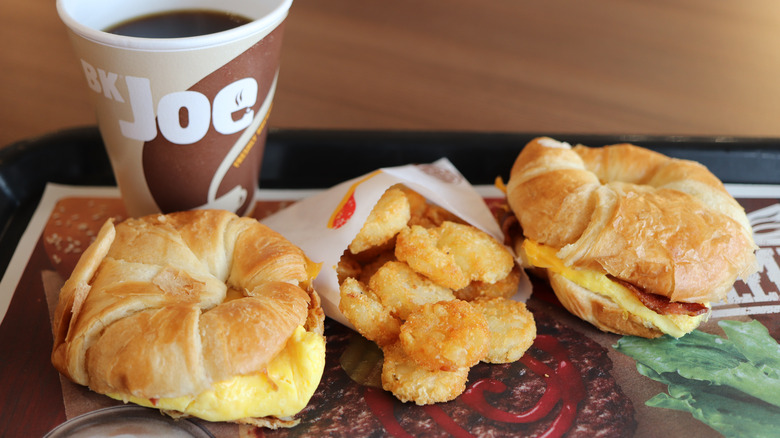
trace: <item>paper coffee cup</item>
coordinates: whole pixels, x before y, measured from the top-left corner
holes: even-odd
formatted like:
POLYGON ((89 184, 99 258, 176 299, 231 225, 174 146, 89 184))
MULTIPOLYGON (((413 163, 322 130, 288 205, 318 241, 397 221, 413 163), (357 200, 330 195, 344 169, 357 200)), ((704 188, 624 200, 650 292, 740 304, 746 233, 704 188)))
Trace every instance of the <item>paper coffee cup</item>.
POLYGON ((204 208, 219 208, 242 214, 248 213, 257 186, 267 131, 267 122, 278 76, 283 24, 293 0, 267 0, 263 1, 225 0, 216 3, 209 0, 57 0, 57 8, 62 21, 67 25, 73 46, 81 64, 96 111, 98 124, 126 207, 131 216, 204 208), (143 38, 114 35, 103 30, 131 19, 167 11, 214 9, 246 17, 254 21, 225 31, 186 38, 143 38))

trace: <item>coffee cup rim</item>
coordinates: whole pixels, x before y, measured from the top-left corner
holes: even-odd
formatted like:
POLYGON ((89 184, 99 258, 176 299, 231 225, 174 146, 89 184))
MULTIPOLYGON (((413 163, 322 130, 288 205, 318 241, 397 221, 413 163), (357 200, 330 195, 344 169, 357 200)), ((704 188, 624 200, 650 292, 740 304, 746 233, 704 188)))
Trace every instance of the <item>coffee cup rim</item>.
POLYGON ((116 13, 117 3, 98 0, 57 0, 56 7, 61 20, 73 32, 85 38, 104 45, 131 50, 160 51, 174 51, 199 49, 221 45, 262 32, 268 33, 285 19, 293 0, 276 0, 259 2, 242 0, 222 0, 217 8, 211 0, 173 0, 168 2, 159 0, 138 0, 120 3, 130 6, 121 13, 116 13), (193 9, 198 10, 216 10, 244 16, 253 21, 224 31, 191 37, 169 38, 153 38, 135 37, 113 34, 103 30, 133 18, 161 12, 193 9))

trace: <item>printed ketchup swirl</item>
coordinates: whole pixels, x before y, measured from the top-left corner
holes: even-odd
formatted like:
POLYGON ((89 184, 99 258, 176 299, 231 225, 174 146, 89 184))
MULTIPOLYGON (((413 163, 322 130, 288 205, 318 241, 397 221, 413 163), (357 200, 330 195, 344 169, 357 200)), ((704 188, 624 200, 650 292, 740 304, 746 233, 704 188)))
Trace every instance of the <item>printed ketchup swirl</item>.
POLYGON ((529 423, 541 420, 550 413, 561 398, 561 385, 554 371, 540 361, 534 358, 522 357, 521 362, 539 376, 543 376, 546 384, 546 391, 533 408, 521 413, 512 413, 499 410, 488 403, 483 392, 502 393, 508 388, 505 384, 495 379, 482 379, 475 382, 466 390, 462 396, 463 401, 485 417, 489 419, 506 423, 529 423))
MULTIPOLYGON (((366 387, 364 393, 364 397, 369 407, 382 424, 387 432, 391 435, 398 438, 413 438, 413 436, 406 432, 395 417, 393 407, 396 400, 386 392, 380 389, 372 387, 366 387)), ((439 407, 435 405, 427 405, 422 407, 428 415, 432 417, 443 429, 455 438, 473 438, 473 436, 462 428, 439 407)))
POLYGON ((414 438, 406 432, 398 422, 394 415, 394 399, 381 389, 366 386, 364 393, 364 397, 373 414, 378 418, 383 425, 386 431, 395 437, 402 438, 414 438))
MULTIPOLYGON (((546 437, 560 437, 570 429, 576 416, 578 403, 585 397, 585 389, 580 374, 570 360, 566 351, 554 337, 549 335, 538 335, 533 345, 549 354, 557 361, 557 367, 553 369, 537 359, 527 355, 519 360, 532 372, 544 378, 546 386, 545 392, 533 407, 521 413, 513 413, 500 410, 489 404, 485 397, 485 392, 498 393, 504 392, 507 388, 506 384, 494 379, 481 379, 472 383, 461 396, 460 400, 485 417, 492 420, 507 423, 530 423, 542 420, 562 401, 562 408, 550 426, 541 436, 546 437)), ((366 388, 364 396, 372 411, 391 435, 397 437, 410 437, 397 420, 393 411, 394 399, 383 391, 375 388, 366 388)), ((456 437, 473 437, 456 423, 441 409, 435 405, 423 406, 426 413, 447 432, 456 437)))

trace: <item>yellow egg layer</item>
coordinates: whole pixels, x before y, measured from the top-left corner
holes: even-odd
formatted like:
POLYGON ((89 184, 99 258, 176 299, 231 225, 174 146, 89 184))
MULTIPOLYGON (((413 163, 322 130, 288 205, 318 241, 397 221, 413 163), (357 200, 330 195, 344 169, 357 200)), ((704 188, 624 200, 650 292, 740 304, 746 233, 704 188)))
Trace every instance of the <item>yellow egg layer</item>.
POLYGON ((531 264, 538 267, 547 269, 588 290, 607 297, 617 304, 623 311, 637 316, 643 320, 652 324, 661 331, 674 337, 680 337, 696 328, 707 315, 692 316, 671 314, 663 315, 655 312, 645 306, 636 296, 623 286, 611 280, 604 274, 596 271, 575 269, 565 265, 563 261, 557 257, 557 250, 530 240, 526 239, 522 246, 531 264))
POLYGON ((214 384, 212 388, 194 397, 188 396, 172 398, 162 398, 154 401, 131 396, 125 397, 115 394, 107 394, 112 398, 128 401, 144 406, 160 409, 178 411, 213 422, 237 420, 242 418, 277 417, 288 417, 297 413, 305 407, 318 386, 322 376, 325 360, 325 341, 322 336, 305 331, 304 327, 298 326, 284 348, 267 366, 265 372, 251 375, 238 376, 229 380, 214 384))

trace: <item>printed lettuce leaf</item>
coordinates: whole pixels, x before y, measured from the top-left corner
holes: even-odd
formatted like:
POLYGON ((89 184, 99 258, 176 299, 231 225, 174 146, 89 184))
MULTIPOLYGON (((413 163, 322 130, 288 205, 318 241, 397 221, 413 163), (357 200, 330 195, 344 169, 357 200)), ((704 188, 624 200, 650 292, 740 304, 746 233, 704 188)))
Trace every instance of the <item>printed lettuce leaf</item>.
POLYGON ((668 394, 659 394, 645 402, 648 406, 668 408, 690 412, 694 417, 726 436, 777 436, 780 423, 780 347, 769 334, 767 329, 757 321, 746 323, 734 321, 720 321, 720 325, 728 337, 724 338, 697 330, 678 339, 667 336, 654 339, 623 336, 613 348, 637 360, 637 372, 668 386, 668 394))
POLYGON ((701 389, 695 390, 683 385, 669 385, 669 394, 659 394, 647 401, 647 405, 653 407, 666 408, 689 412, 695 418, 727 437, 777 437, 780 424, 780 411, 772 406, 748 402, 701 389))
POLYGON ((768 374, 776 378, 780 378, 780 344, 769 335, 767 328, 755 320, 748 323, 742 323, 735 321, 722 321, 718 324, 724 331, 727 337, 745 358, 768 374))

